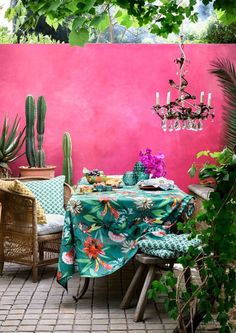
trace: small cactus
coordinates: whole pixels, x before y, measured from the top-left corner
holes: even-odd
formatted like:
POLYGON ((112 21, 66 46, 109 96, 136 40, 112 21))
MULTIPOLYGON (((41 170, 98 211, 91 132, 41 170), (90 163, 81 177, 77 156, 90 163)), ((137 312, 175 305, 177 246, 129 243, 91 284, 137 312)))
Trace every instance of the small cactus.
POLYGON ((45 167, 45 154, 42 147, 43 143, 43 138, 45 125, 46 107, 46 103, 44 97, 42 96, 39 97, 37 103, 37 111, 36 109, 35 102, 33 96, 28 95, 26 99, 25 107, 26 121, 26 154, 28 162, 31 167, 45 167), (35 133, 35 123, 36 113, 37 115, 37 133, 38 149, 36 154, 35 133))
POLYGON ((73 185, 73 179, 72 181, 73 176, 72 171, 72 144, 71 137, 69 133, 65 132, 63 136, 63 152, 64 156, 63 165, 63 175, 65 175, 65 182, 69 184, 69 185, 73 185))

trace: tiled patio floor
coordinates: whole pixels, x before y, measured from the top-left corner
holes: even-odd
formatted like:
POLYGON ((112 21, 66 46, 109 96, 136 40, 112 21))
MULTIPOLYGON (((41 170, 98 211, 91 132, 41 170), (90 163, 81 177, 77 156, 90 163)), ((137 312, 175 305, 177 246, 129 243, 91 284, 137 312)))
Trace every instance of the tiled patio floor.
MULTIPOLYGON (((87 332, 100 333, 104 332, 121 333, 129 332, 146 333, 168 333, 172 332, 175 326, 175 322, 168 318, 167 314, 165 313, 161 302, 157 304, 150 302, 145 313, 145 321, 138 323, 134 323, 132 319, 134 311, 134 307, 125 311, 119 309, 119 305, 122 299, 123 294, 131 280, 134 269, 133 264, 127 265, 124 269, 106 277, 93 280, 86 295, 76 305, 71 296, 76 293, 76 289, 79 279, 78 275, 74 276, 69 285, 69 295, 55 280, 56 266, 49 266, 40 271, 40 279, 39 283, 32 284, 29 270, 27 267, 10 264, 5 264, 4 273, 0 278, 0 332, 72 332, 89 333, 87 332)), ((198 331, 207 332, 206 328, 198 331)), ((211 330, 211 333, 218 332, 215 330, 211 330)))

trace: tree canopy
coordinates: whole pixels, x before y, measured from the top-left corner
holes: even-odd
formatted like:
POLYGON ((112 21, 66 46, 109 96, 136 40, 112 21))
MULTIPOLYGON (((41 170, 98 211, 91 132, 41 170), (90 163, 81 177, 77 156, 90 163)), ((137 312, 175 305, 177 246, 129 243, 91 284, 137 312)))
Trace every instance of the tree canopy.
MULTIPOLYGON (((20 28, 26 31, 35 28, 40 17, 44 16, 48 25, 52 27, 56 30, 59 26, 66 24, 69 28, 69 41, 71 45, 76 45, 83 46, 89 39, 91 31, 102 32, 112 26, 114 17, 118 24, 127 28, 134 27, 145 27, 152 33, 163 37, 167 37, 169 33, 175 32, 177 35, 180 31, 181 25, 185 18, 195 22, 199 19, 196 9, 197 0, 117 0, 40 0, 36 1, 32 0, 17 0, 15 5, 9 8, 6 13, 6 17, 10 20, 14 20, 16 29, 20 28)), ((227 24, 236 21, 236 11, 235 0, 214 0, 213 6, 220 20, 227 24)), ((203 4, 207 5, 213 1, 208 0, 202 0, 203 4)))

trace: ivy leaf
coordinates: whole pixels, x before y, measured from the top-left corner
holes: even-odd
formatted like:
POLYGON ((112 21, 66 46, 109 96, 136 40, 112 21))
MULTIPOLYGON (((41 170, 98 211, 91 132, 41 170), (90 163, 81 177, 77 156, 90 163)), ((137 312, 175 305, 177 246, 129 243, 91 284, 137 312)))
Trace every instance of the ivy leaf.
POLYGON ((105 12, 104 12, 100 15, 100 19, 98 24, 97 25, 97 29, 102 32, 106 30, 110 23, 109 17, 107 13, 105 12))
POLYGON ((5 16, 3 16, 9 20, 9 21, 13 20, 16 14, 15 11, 15 9, 10 7, 10 8, 7 9, 5 13, 5 16))
POLYGON ((194 177, 197 170, 195 164, 192 164, 192 165, 188 171, 188 173, 192 179, 194 177))
POLYGON ((201 151, 198 153, 197 153, 196 157, 199 158, 203 156, 209 156, 209 150, 205 151, 201 151))
POLYGON ((127 14, 123 16, 122 17, 122 18, 119 23, 121 24, 119 25, 121 25, 127 28, 127 29, 131 27, 133 25, 133 21, 132 20, 128 14, 127 14))
POLYGON ((120 9, 119 9, 114 16, 114 18, 118 18, 122 16, 123 15, 123 11, 120 9))
POLYGON ((58 21, 54 18, 48 15, 46 18, 46 23, 50 26, 54 28, 56 31, 59 25, 58 21))
POLYGON ((72 24, 72 30, 76 31, 77 30, 81 28, 84 23, 86 19, 83 17, 79 17, 75 18, 72 24))
POLYGON ((56 11, 59 7, 61 3, 61 2, 62 1, 59 0, 51 2, 50 7, 49 5, 48 11, 56 11))
POLYGON ((83 46, 88 42, 89 38, 89 32, 85 28, 81 28, 81 29, 77 31, 73 30, 70 32, 69 37, 69 41, 72 46, 76 46, 77 45, 82 47, 83 46))
POLYGON ((85 0, 84 3, 86 4, 83 10, 85 12, 90 10, 94 5, 96 1, 97 0, 85 0))

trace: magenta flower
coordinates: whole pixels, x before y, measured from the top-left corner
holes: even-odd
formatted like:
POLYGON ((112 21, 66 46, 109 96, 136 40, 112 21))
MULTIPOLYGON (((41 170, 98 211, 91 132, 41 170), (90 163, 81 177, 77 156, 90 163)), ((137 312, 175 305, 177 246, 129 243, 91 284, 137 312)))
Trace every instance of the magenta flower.
POLYGON ((164 157, 165 157, 163 153, 159 153, 156 155, 152 155, 152 153, 151 149, 147 148, 145 152, 140 151, 140 159, 141 163, 145 166, 145 172, 148 174, 152 174, 152 178, 162 177, 165 176, 166 172, 165 168, 166 169, 164 161, 164 157))

